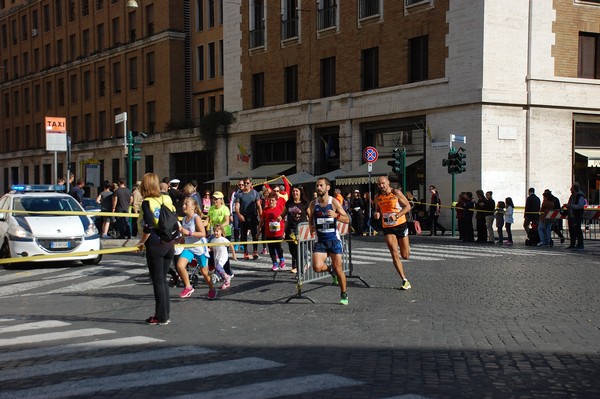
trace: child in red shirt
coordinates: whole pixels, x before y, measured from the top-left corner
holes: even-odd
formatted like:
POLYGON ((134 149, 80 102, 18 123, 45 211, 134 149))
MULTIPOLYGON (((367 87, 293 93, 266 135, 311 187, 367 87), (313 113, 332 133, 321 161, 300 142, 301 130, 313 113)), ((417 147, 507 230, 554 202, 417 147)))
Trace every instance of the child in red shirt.
MULTIPOLYGON (((267 240, 283 239, 285 234, 285 225, 282 213, 285 208, 285 202, 281 201, 278 201, 279 197, 276 193, 272 192, 267 199, 266 207, 263 211, 259 226, 259 229, 265 228, 264 229, 267 240)), ((273 263, 272 270, 276 271, 285 267, 285 261, 283 257, 283 249, 280 241, 273 243, 268 243, 268 249, 273 263)))

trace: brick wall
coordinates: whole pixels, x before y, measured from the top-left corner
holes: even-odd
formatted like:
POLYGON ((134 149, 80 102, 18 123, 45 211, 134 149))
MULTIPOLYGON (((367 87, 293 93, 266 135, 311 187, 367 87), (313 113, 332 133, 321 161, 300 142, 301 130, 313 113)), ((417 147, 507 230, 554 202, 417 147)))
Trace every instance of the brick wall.
POLYGON ((435 6, 412 12, 405 13, 404 1, 385 1, 381 19, 358 22, 356 2, 340 2, 338 30, 331 32, 316 32, 316 2, 306 2, 301 5, 311 9, 300 12, 300 39, 282 44, 280 33, 280 14, 275 7, 267 7, 266 22, 267 40, 263 50, 248 50, 249 11, 247 2, 241 7, 242 51, 241 62, 244 67, 242 74, 242 87, 243 109, 250 109, 252 102, 252 75, 261 72, 265 73, 265 106, 282 104, 284 100, 283 70, 287 66, 298 65, 299 100, 320 98, 320 59, 336 56, 336 94, 348 93, 361 91, 361 50, 379 46, 379 87, 383 88, 408 83, 408 39, 429 34, 429 79, 444 77, 447 52, 445 42, 448 29, 446 22, 447 1, 435 1, 435 6))

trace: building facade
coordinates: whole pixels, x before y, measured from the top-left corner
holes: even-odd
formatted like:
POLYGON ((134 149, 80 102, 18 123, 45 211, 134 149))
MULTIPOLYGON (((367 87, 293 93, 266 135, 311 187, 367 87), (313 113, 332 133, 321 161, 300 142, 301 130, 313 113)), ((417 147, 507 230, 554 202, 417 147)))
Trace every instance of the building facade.
POLYGON ((2 188, 5 192, 14 183, 50 183, 66 173, 68 164, 77 177, 83 176, 94 193, 104 180, 115 181, 127 173, 123 138, 127 130, 147 133, 148 138, 144 140, 142 160, 135 165, 134 178, 151 169, 166 177, 174 170, 194 169, 194 178, 211 179, 213 160, 199 132, 199 121, 204 114, 222 108, 222 9, 220 1, 210 0, 138 1, 137 7, 128 7, 126 0, 14 0, 0 2, 0 77, 1 125, 0 157, 2 188), (64 117, 72 149, 69 161, 66 152, 59 153, 55 162, 53 153, 46 150, 45 116, 64 117), (115 116, 127 113, 127 126, 115 122, 115 116))
POLYGON ((360 0, 347 2, 286 0, 271 2, 255 0, 227 7, 225 42, 231 45, 226 54, 225 108, 237 113, 237 121, 229 128, 229 173, 243 172, 264 164, 294 162, 297 170, 317 175, 339 168, 349 173, 337 179, 337 184, 364 187, 366 171, 362 154, 365 146, 377 146, 381 158, 373 165, 378 174, 389 172, 386 161, 395 147, 407 149, 407 189, 426 199, 428 184, 438 186, 445 204, 451 203, 451 179, 441 161, 447 157, 450 134, 466 136, 466 144, 452 144, 466 148, 467 172, 457 175, 456 191, 493 191, 496 200, 511 196, 519 206, 524 203, 528 187, 549 188, 564 202, 568 197, 571 182, 580 181, 592 202, 597 203, 598 178, 594 167, 600 146, 600 95, 599 66, 600 2, 579 0, 485 1, 406 0, 402 1, 360 0), (236 162, 241 147, 251 150, 248 163, 236 162))
POLYGON ((517 205, 523 204, 528 187, 549 188, 564 202, 571 182, 581 182, 592 203, 597 203, 600 157, 600 0, 352 0, 291 0, 228 2, 214 0, 140 1, 137 9, 128 9, 124 0, 86 1, 0 1, 0 133, 7 139, 0 141, 0 179, 5 190, 13 182, 51 182, 54 178, 51 168, 53 154, 45 150, 43 116, 65 116, 73 145, 72 163, 77 174, 85 175, 88 160, 100 162, 99 180, 113 180, 125 173, 122 126, 114 124, 114 116, 127 111, 129 130, 148 132, 135 173, 153 170, 159 175, 216 182, 216 188, 227 190, 231 179, 248 173, 265 178, 281 173, 306 172, 316 175, 337 171, 336 183, 344 190, 367 187, 363 148, 375 145, 381 158, 373 165, 373 177, 392 170, 386 163, 395 147, 407 150, 406 188, 425 200, 430 183, 438 187, 445 205, 451 202, 450 176, 442 165, 450 144, 466 148, 466 172, 456 176, 456 191, 492 190, 496 199, 512 196, 517 205), (202 120, 220 111, 232 113, 236 120, 225 129, 201 129, 202 120), (449 143, 450 134, 466 136, 466 143, 449 143))

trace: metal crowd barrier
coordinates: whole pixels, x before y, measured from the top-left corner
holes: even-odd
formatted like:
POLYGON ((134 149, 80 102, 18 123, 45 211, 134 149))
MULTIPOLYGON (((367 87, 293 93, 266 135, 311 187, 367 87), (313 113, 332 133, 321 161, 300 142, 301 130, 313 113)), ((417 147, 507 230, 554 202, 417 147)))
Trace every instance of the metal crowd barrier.
MULTIPOLYGON (((585 206, 581 223, 584 240, 597 240, 600 235, 600 207, 594 205, 592 206, 585 206)), ((570 238, 567 220, 567 215, 561 215, 559 209, 546 212, 546 219, 550 219, 560 223, 566 239, 570 238)))
MULTIPOLYGON (((297 283, 296 285, 297 291, 295 295, 287 299, 286 303, 294 299, 305 299, 315 303, 313 299, 303 294, 302 290, 305 283, 309 283, 325 279, 332 278, 328 272, 318 273, 313 270, 312 265, 312 258, 313 250, 316 239, 311 236, 308 223, 302 223, 298 225, 298 231, 297 238, 298 242, 297 265, 297 283)), ((365 286, 370 287, 368 283, 359 276, 354 275, 351 252, 351 236, 349 233, 349 224, 343 223, 337 223, 338 229, 342 243, 343 250, 342 259, 342 267, 347 279, 354 278, 359 279, 365 286)), ((331 260, 328 256, 326 263, 329 267, 331 264, 331 260)))

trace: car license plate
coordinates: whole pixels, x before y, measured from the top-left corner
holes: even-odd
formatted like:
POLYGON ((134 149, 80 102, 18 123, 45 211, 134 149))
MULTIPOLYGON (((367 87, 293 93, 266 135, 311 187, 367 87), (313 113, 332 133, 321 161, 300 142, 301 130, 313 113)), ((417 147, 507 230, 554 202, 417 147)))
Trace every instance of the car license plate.
POLYGON ((66 241, 68 242, 51 242, 51 248, 54 249, 70 248, 70 242, 66 241))

